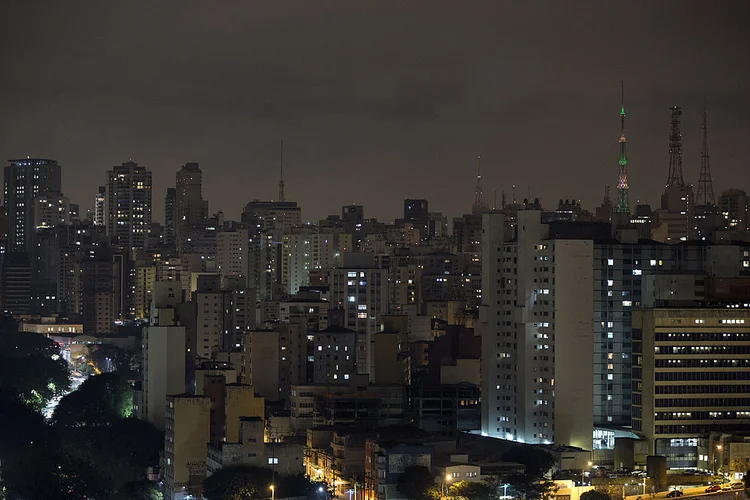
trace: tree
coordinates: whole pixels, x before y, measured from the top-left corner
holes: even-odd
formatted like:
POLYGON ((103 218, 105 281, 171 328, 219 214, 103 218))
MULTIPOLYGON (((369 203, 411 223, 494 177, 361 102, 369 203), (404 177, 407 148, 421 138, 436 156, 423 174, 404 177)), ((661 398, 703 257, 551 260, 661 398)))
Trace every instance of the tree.
POLYGON ((398 481, 397 490, 408 498, 414 500, 424 500, 440 496, 439 489, 435 482, 435 478, 427 467, 421 466, 410 466, 405 468, 398 481))
POLYGON ((52 398, 64 394, 70 385, 68 364, 61 358, 59 346, 51 340, 39 334, 28 332, 18 332, 14 322, 3 316, 0 320, 0 341, 4 347, 0 355, 0 390, 19 395, 21 401, 37 410, 43 409, 52 398))
POLYGON ((484 482, 477 482, 461 481, 451 485, 448 490, 448 496, 456 499, 475 500, 493 500, 497 498, 497 489, 488 483, 484 482))
POLYGON ((107 426, 89 427, 59 427, 61 451, 70 457, 94 469, 99 477, 106 481, 109 491, 118 491, 127 484, 146 480, 146 468, 157 466, 159 462, 159 453, 163 446, 163 434, 150 423, 132 418, 116 420, 107 426))
POLYGON ((527 500, 547 500, 554 494, 555 486, 552 481, 542 480, 528 474, 512 474, 506 477, 506 481, 509 486, 509 490, 510 494, 517 498, 524 498, 527 500))
POLYGON ((597 490, 592 490, 585 492, 580 496, 580 500, 611 500, 611 497, 607 494, 597 490))
POLYGON ((42 414, 22 402, 16 395, 0 390, 0 459, 6 458, 13 452, 24 447, 32 445, 34 442, 45 443, 49 436, 49 429, 42 414))
POLYGON ((534 476, 545 476, 555 463, 555 459, 553 455, 542 449, 529 445, 515 445, 501 456, 504 461, 520 463, 526 466, 525 473, 534 476))
POLYGON ((157 483, 150 481, 139 481, 126 484, 116 493, 112 500, 163 500, 163 494, 159 491, 157 483))
POLYGON ((104 374, 88 377, 77 390, 63 397, 57 406, 52 418, 53 423, 57 426, 104 426, 122 418, 128 417, 132 414, 133 402, 133 390, 129 383, 116 373, 104 373, 104 374))
POLYGON ((248 466, 234 466, 221 469, 205 479, 203 483, 204 497, 208 500, 251 500, 269 497, 270 487, 272 483, 272 471, 268 469, 248 466))
POLYGON ((750 470, 748 470, 744 475, 743 481, 744 479, 745 490, 750 489, 750 470))

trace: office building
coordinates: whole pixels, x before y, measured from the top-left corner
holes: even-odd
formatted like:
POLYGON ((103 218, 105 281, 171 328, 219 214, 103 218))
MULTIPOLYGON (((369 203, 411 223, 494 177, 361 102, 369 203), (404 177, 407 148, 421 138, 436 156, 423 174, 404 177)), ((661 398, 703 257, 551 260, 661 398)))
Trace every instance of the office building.
POLYGON ((722 192, 718 204, 718 209, 724 218, 728 228, 746 232, 750 229, 750 221, 748 217, 748 199, 747 194, 744 190, 738 189, 730 189, 722 192))
POLYGON ((34 229, 37 230, 48 228, 70 223, 70 204, 68 198, 57 192, 39 193, 34 199, 33 213, 34 215, 34 229))
POLYGON ((295 295, 301 287, 310 285, 309 273, 313 270, 329 269, 340 266, 342 254, 351 250, 351 234, 344 233, 339 230, 328 230, 324 231, 314 226, 306 225, 299 227, 293 228, 284 233, 282 239, 282 261, 281 280, 287 293, 295 295))
POLYGON ((106 224, 108 237, 124 247, 130 249, 144 247, 152 220, 152 174, 150 170, 132 161, 128 161, 119 166, 114 166, 107 174, 107 215, 106 224))
POLYGON ((4 256, 4 261, 2 267, 2 281, 0 290, 2 293, 2 309, 15 316, 27 315, 31 313, 31 268, 27 252, 7 252, 4 256))
POLYGON ((743 307, 697 308, 674 308, 638 309, 633 314, 633 431, 643 435, 648 444, 650 454, 666 456, 668 468, 712 470, 717 436, 748 429, 750 423, 750 310, 743 307))
POLYGON ((8 220, 8 251, 30 251, 32 245, 35 226, 34 207, 34 201, 37 196, 49 193, 61 193, 61 167, 55 160, 32 158, 10 160, 4 171, 4 196, 6 212, 8 220))

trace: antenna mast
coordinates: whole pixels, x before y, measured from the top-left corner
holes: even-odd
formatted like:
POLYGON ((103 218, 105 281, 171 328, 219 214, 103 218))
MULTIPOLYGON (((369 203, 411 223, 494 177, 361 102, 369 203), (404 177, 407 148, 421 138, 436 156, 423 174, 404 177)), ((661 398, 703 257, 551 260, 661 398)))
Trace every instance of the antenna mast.
POLYGON ((667 183, 667 187, 677 186, 678 187, 685 187, 685 183, 683 178, 682 161, 682 147, 680 126, 682 111, 680 106, 676 105, 671 108, 671 122, 669 150, 670 159, 669 164, 669 174, 667 183))
POLYGON ((285 196, 284 189, 285 187, 283 177, 283 164, 284 142, 282 138, 280 145, 280 174, 279 187, 278 198, 281 202, 285 201, 285 196))
POLYGON ((487 212, 488 209, 482 187, 481 166, 481 156, 477 156, 477 173, 475 194, 474 201, 472 209, 472 214, 481 214, 487 212))
POLYGON ((624 82, 621 82, 621 111, 620 115, 621 127, 621 135, 619 141, 619 151, 620 155, 619 160, 618 191, 618 200, 615 209, 615 213, 630 213, 629 200, 629 188, 627 170, 627 150, 626 152, 627 141, 625 133, 625 120, 624 97, 624 82))
POLYGON ((701 153, 701 162, 696 203, 698 205, 715 206, 715 197, 712 185, 712 177, 710 168, 708 144, 708 139, 707 112, 704 105, 703 120, 703 137, 701 153))

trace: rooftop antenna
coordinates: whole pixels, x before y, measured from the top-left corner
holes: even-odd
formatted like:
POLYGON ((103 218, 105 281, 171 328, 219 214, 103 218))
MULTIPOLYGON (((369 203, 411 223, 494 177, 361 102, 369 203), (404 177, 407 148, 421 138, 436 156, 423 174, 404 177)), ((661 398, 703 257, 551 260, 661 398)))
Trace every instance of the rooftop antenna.
POLYGON ((619 161, 618 188, 618 200, 615 209, 615 213, 630 213, 629 198, 629 188, 627 168, 628 162, 626 149, 627 141, 625 133, 625 120, 624 97, 624 82, 621 82, 621 111, 620 115, 621 127, 621 136, 619 140, 619 161))
POLYGON ((477 173, 475 195, 474 201, 472 209, 472 213, 477 214, 481 214, 487 211, 487 205, 483 191, 482 185, 481 168, 481 156, 477 155, 477 173))
POLYGON ((697 205, 715 206, 715 197, 712 185, 712 178, 709 159, 708 136, 707 113, 706 109, 705 96, 704 97, 703 126, 703 139, 701 153, 701 161, 697 195, 696 200, 697 205))
POLYGON ((284 142, 282 138, 280 145, 280 174, 279 187, 278 198, 281 202, 285 201, 284 187, 283 172, 283 164, 284 142))

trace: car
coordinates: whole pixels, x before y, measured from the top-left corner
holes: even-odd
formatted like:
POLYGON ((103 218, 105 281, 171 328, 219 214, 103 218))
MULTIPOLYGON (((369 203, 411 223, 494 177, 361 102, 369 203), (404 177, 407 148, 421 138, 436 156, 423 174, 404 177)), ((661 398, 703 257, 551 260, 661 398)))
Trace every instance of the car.
POLYGON ((721 490, 721 486, 719 485, 712 485, 707 488, 706 488, 705 492, 707 493, 720 491, 721 490))
POLYGON ((666 494, 667 499, 668 498, 672 498, 679 497, 683 495, 683 492, 680 490, 673 490, 666 494))

